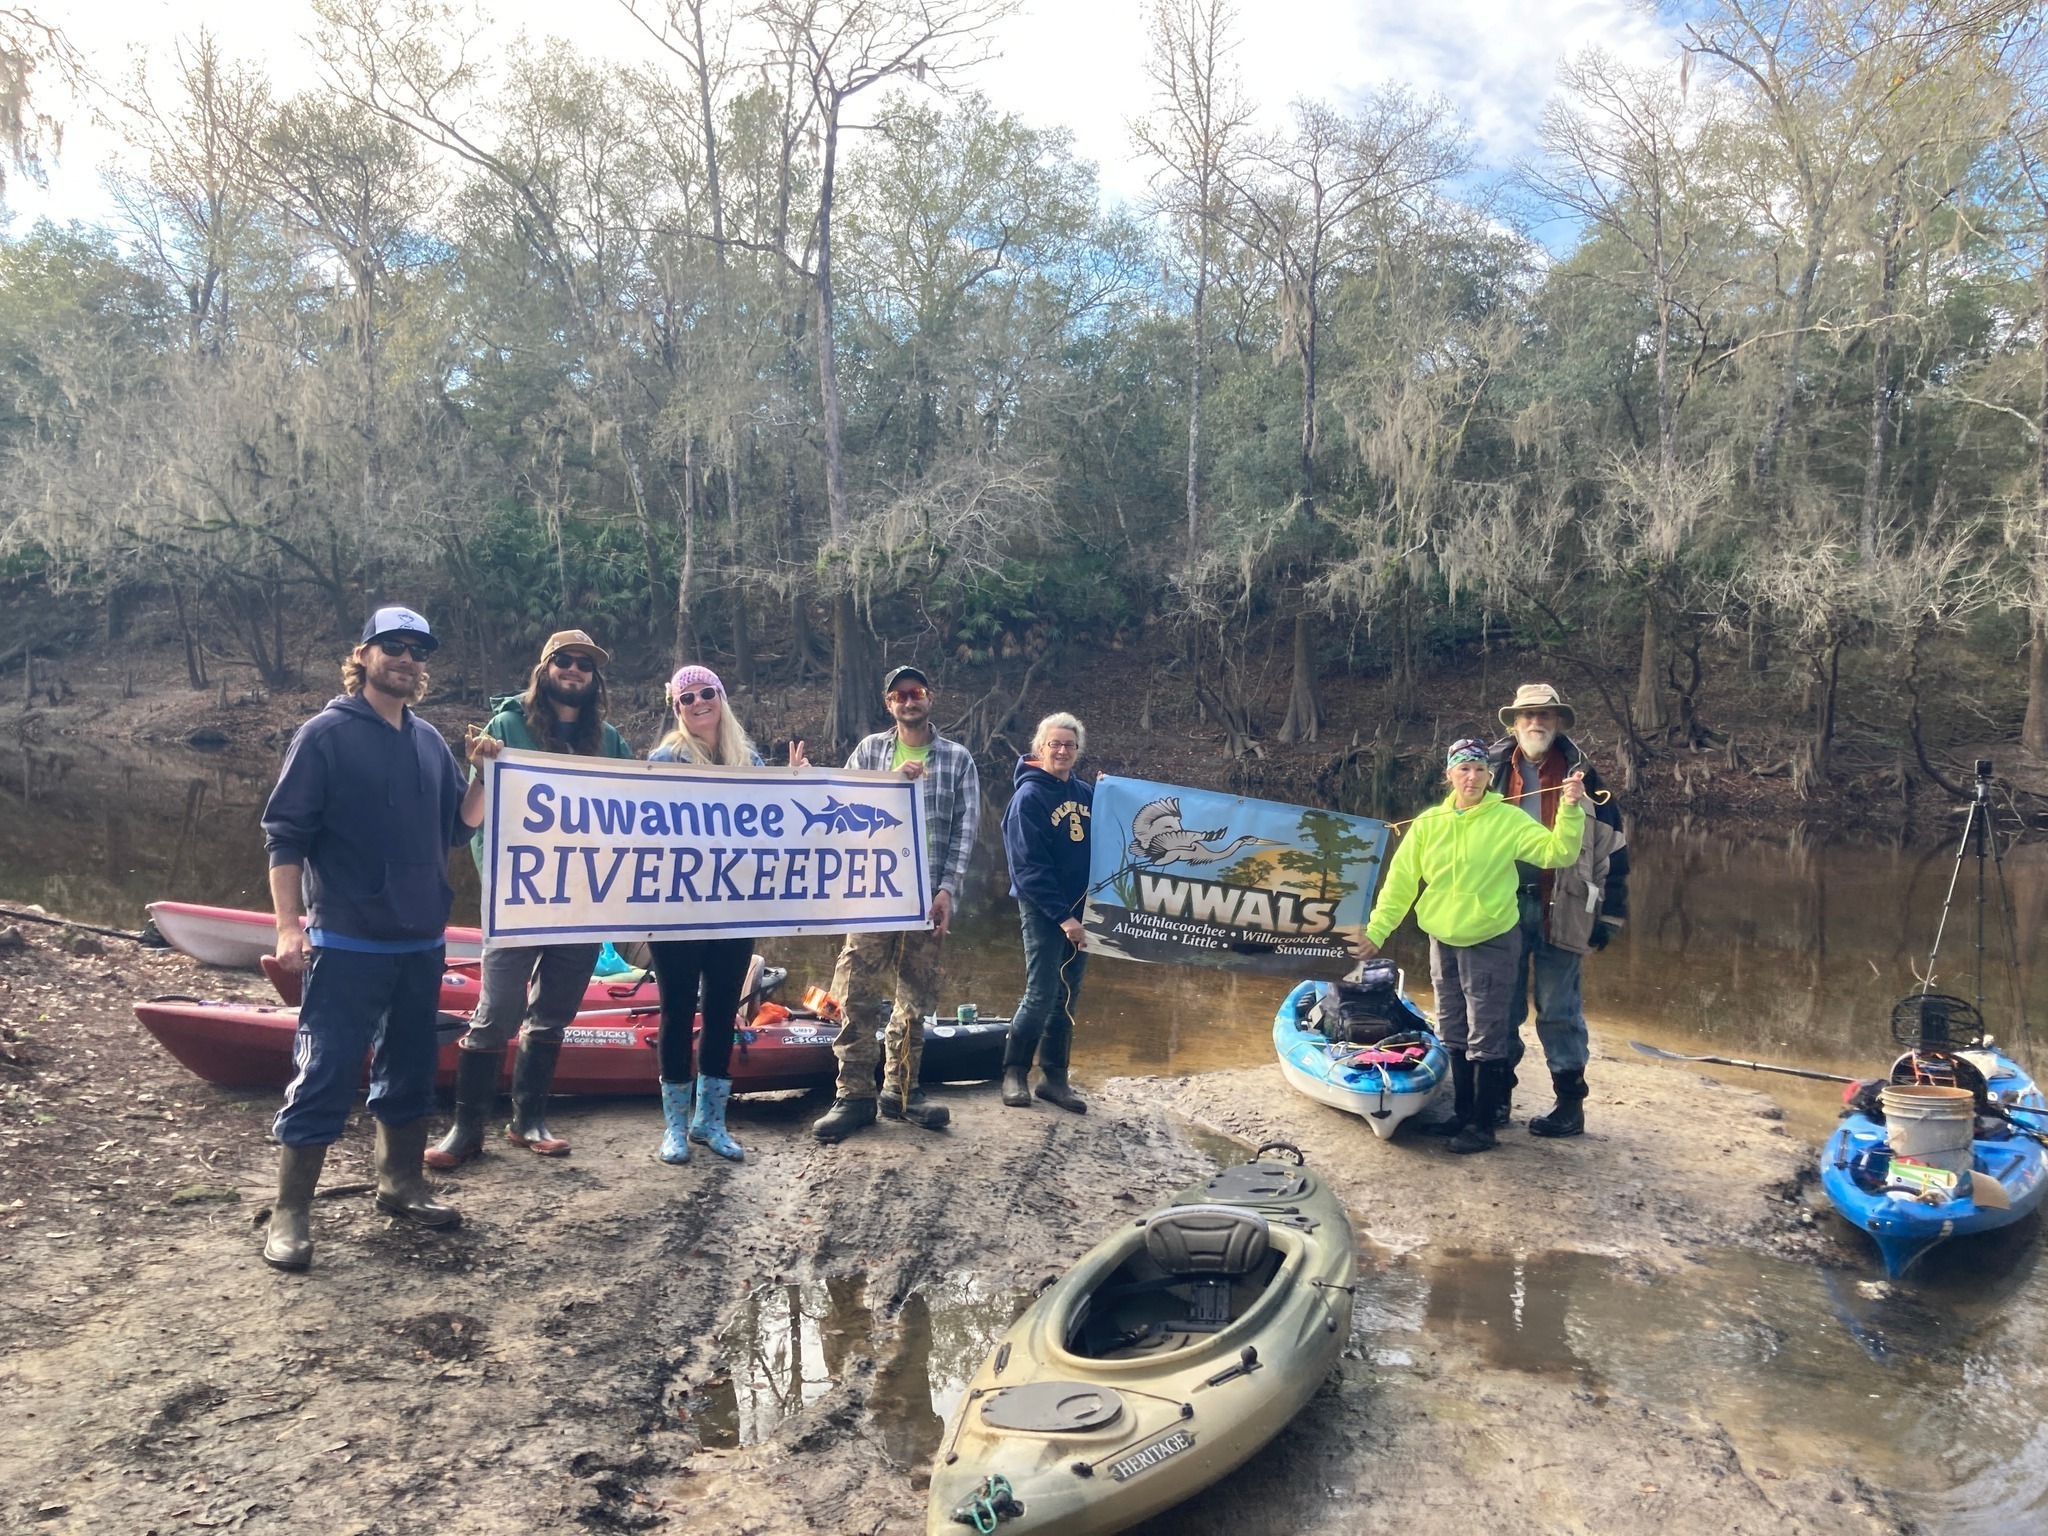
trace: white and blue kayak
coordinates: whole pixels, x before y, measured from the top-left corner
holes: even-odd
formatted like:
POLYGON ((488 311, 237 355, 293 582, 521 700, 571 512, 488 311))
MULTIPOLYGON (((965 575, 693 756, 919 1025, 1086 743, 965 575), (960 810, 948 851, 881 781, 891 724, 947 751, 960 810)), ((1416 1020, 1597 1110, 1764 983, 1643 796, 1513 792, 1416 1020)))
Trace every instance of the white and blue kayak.
POLYGON ((1437 1097, 1449 1078, 1449 1057, 1427 1020, 1390 974, 1379 1001, 1369 1006, 1374 1026, 1361 1031, 1341 1023, 1339 985, 1310 980, 1299 983, 1281 1004, 1274 1021, 1274 1044, 1284 1076, 1294 1088, 1316 1101, 1360 1116, 1382 1140, 1437 1097))
POLYGON ((1979 1116, 1967 1170, 1932 1168, 1894 1154, 1885 1124, 1865 1113, 1849 1113, 1826 1143, 1821 1160, 1822 1187, 1840 1214, 1873 1238, 1890 1277, 1904 1276, 1929 1250, 1950 1239, 2003 1228, 2031 1216, 2048 1194, 2048 1148, 2018 1126, 2048 1132, 2048 1103, 2035 1083, 2013 1059, 1989 1049, 1961 1052, 1984 1076, 1987 1101, 2010 1117, 2009 1124, 1979 1116))

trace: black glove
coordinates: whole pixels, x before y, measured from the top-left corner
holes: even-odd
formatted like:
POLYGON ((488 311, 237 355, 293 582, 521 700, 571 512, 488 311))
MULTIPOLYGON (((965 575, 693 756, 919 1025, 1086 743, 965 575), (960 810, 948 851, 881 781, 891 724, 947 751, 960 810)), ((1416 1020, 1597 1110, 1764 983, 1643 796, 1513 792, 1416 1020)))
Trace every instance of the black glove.
POLYGON ((1589 948, 1593 951, 1602 951, 1607 947, 1614 932, 1612 925, 1602 922, 1596 924, 1588 938, 1589 948))

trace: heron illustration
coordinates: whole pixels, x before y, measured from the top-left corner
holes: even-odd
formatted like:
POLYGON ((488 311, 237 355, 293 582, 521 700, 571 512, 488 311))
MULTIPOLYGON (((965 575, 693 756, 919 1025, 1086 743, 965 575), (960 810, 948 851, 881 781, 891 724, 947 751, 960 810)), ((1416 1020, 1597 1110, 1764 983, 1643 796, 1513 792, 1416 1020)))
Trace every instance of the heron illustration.
POLYGON ((1220 863, 1250 845, 1280 846, 1278 840, 1244 834, 1219 849, 1208 846, 1210 840, 1220 837, 1227 828, 1193 832, 1182 825, 1180 801, 1176 798, 1166 798, 1147 803, 1134 815, 1128 854, 1135 864, 1156 866, 1177 863, 1203 865, 1220 863))

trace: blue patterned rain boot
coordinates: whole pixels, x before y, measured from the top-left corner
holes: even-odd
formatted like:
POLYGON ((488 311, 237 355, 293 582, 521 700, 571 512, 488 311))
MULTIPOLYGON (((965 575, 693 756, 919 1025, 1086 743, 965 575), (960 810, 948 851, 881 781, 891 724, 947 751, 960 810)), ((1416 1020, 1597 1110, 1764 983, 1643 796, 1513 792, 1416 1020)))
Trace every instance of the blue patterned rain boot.
POLYGON ((726 1111, 732 1087, 730 1078, 700 1076, 700 1088, 695 1110, 689 1128, 689 1138, 708 1147, 722 1157, 736 1161, 744 1161, 744 1149, 728 1132, 726 1126, 726 1111))
POLYGON ((694 1080, 680 1084, 663 1081, 661 1085, 661 1099, 665 1122, 665 1132, 658 1155, 662 1161, 672 1164, 685 1164, 689 1158, 688 1130, 691 1116, 695 1084, 694 1080))

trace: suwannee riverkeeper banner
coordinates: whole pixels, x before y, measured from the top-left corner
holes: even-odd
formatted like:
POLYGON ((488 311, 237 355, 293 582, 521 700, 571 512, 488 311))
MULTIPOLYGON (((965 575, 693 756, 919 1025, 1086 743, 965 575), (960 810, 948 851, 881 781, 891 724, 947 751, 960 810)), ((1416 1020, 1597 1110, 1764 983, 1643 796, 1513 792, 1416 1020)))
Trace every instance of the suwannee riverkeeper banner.
POLYGON ((1376 820, 1220 793, 1104 775, 1094 784, 1090 886, 1083 922, 1092 956, 1229 966, 1295 977, 1336 978, 1356 963, 1350 946, 1364 930, 1389 835, 1387 825, 1376 820))
POLYGON ((828 769, 725 769, 506 750, 483 766, 487 787, 482 908, 484 937, 495 944, 526 945, 916 929, 927 925, 930 875, 919 786, 897 774, 828 769))

